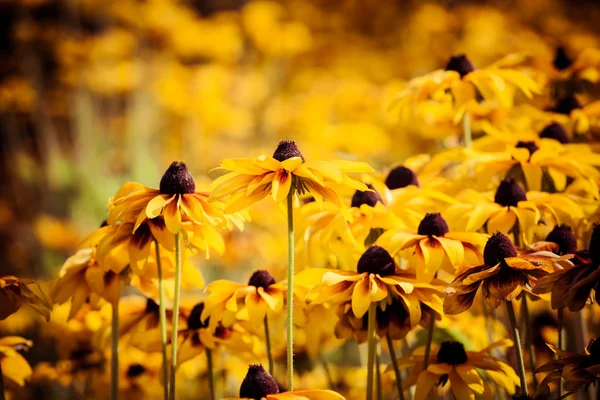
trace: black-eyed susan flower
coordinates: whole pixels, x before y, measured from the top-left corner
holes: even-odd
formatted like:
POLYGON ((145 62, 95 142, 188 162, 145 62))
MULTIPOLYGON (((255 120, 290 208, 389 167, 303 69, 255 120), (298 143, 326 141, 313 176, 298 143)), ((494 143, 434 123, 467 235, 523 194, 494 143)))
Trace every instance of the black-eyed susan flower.
POLYGON ((25 382, 30 379, 32 372, 31 367, 25 358, 19 353, 29 350, 33 344, 32 341, 16 336, 7 336, 0 339, 0 363, 2 376, 0 378, 4 380, 7 390, 14 390, 25 385, 25 382))
POLYGON ((110 225, 119 222, 134 222, 134 232, 145 220, 163 217, 167 230, 173 234, 179 233, 182 228, 182 221, 189 220, 196 224, 208 224, 219 227, 225 227, 228 221, 219 202, 208 203, 209 193, 201 192, 196 192, 196 184, 185 163, 179 162, 173 162, 165 172, 161 179, 159 189, 152 189, 138 183, 132 182, 125 183, 109 201, 109 214, 108 221, 110 225))
MULTIPOLYGON (((415 400, 424 400, 438 386, 444 386, 449 383, 451 390, 457 400, 472 400, 478 395, 482 395, 486 392, 491 393, 486 377, 504 389, 512 396, 515 392, 515 388, 520 380, 512 368, 504 362, 489 353, 494 349, 501 349, 510 347, 514 344, 508 338, 494 343, 479 351, 467 351, 462 343, 454 341, 443 342, 439 347, 430 353, 427 369, 423 370, 424 352, 422 347, 414 351, 412 355, 406 356, 397 360, 398 366, 402 368, 411 367, 411 371, 404 383, 404 388, 407 389, 416 384, 415 400)), ((392 370, 388 366, 388 371, 392 370)))
POLYGON ((598 302, 598 290, 600 287, 600 225, 596 225, 593 230, 592 236, 589 245, 589 260, 579 258, 575 258, 576 265, 570 268, 566 268, 556 271, 540 280, 534 289, 534 293, 551 293, 551 305, 553 309, 563 309, 568 307, 570 311, 579 311, 590 301, 594 299, 598 302))
POLYGON ((278 203, 284 201, 289 193, 301 195, 305 193, 310 193, 320 205, 324 197, 343 210, 346 208, 339 196, 338 191, 340 187, 347 187, 358 190, 364 191, 369 189, 364 184, 349 177, 346 173, 368 173, 374 170, 366 163, 341 160, 327 161, 305 160, 294 141, 286 140, 280 142, 272 157, 262 155, 255 159, 230 159, 222 161, 221 168, 232 172, 226 174, 213 181, 211 198, 216 200, 230 196, 226 201, 226 211, 233 212, 241 210, 270 195, 278 203))
POLYGON ((50 311, 51 307, 50 303, 35 280, 27 278, 18 278, 14 276, 5 276, 0 278, 0 320, 3 320, 19 310, 22 304, 26 304, 43 316, 48 321, 50 318, 50 311), (36 294, 29 286, 32 285, 37 286, 39 294, 36 294))
POLYGON ((284 392, 280 393, 279 386, 272 376, 267 373, 261 365, 250 365, 246 376, 241 384, 239 398, 229 398, 224 400, 346 400, 343 396, 335 392, 328 390, 299 390, 284 392))
POLYGON ((400 229, 390 230, 386 232, 379 238, 377 243, 389 250, 392 256, 399 252, 406 254, 409 261, 409 266, 416 271, 417 281, 430 282, 441 268, 453 275, 456 267, 465 263, 478 263, 481 259, 480 249, 487 239, 489 235, 472 232, 451 232, 447 223, 440 213, 428 213, 421 221, 416 233, 400 229))
POLYGON ((444 300, 444 312, 451 315, 458 314, 465 311, 471 307, 476 293, 481 285, 486 303, 494 308, 506 301, 511 301, 524 291, 532 294, 532 289, 541 278, 555 271, 559 262, 572 257, 571 255, 561 257, 545 251, 543 255, 529 254, 519 254, 511 240, 504 234, 497 232, 490 237, 486 243, 483 255, 484 264, 475 266, 466 266, 458 271, 455 280, 445 289, 447 296, 444 300))
POLYGON ((547 373, 534 394, 534 399, 539 400, 546 399, 550 394, 550 384, 555 384, 562 385, 566 392, 562 398, 566 398, 581 389, 588 390, 589 386, 596 383, 600 378, 600 340, 594 339, 588 345, 585 350, 585 354, 579 354, 561 350, 548 343, 548 345, 553 352, 558 355, 559 359, 550 361, 537 369, 535 373, 547 373))
POLYGON ((462 200, 460 204, 451 207, 445 212, 452 224, 469 232, 483 229, 487 232, 501 232, 507 235, 516 232, 515 240, 527 244, 532 242, 536 226, 541 217, 539 209, 533 202, 528 201, 527 194, 515 179, 508 178, 502 180, 495 193, 483 194, 470 190, 464 192, 458 197, 462 200), (515 231, 515 226, 519 229, 515 231))

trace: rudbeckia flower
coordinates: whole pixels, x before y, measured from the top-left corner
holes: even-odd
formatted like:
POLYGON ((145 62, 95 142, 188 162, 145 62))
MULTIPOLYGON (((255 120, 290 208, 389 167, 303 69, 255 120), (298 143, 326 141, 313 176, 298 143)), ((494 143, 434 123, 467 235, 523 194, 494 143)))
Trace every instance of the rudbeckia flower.
POLYGON ((160 383, 160 370, 162 361, 162 357, 159 352, 149 353, 131 347, 127 347, 120 350, 119 374, 121 383, 119 389, 120 396, 124 398, 142 398, 151 396, 154 393, 160 393, 162 390, 160 383))
MULTIPOLYGON (((457 400, 472 400, 478 395, 491 392, 489 385, 483 377, 486 376, 495 383, 506 390, 512 396, 520 379, 509 365, 490 354, 492 350, 512 347, 513 342, 505 339, 494 343, 479 351, 467 351, 462 343, 454 341, 443 342, 438 349, 434 349, 430 354, 427 369, 423 371, 424 353, 424 348, 417 349, 412 355, 403 357, 397 360, 400 368, 413 367, 404 383, 404 388, 407 389, 416 384, 415 400, 425 400, 436 386, 445 386, 448 382, 452 391, 457 400)), ((386 372, 392 370, 389 366, 386 372)))
POLYGON ((568 307, 571 311, 579 311, 588 303, 588 299, 594 299, 598 302, 598 289, 600 289, 600 225, 595 225, 589 245, 589 252, 590 260, 586 262, 580 263, 571 268, 566 268, 555 272, 545 277, 538 282, 534 289, 534 293, 546 293, 551 292, 551 305, 553 309, 563 309, 568 307))
POLYGON ((327 199, 344 211, 347 210, 338 194, 340 188, 345 187, 363 191, 369 190, 366 185, 347 176, 346 173, 369 173, 374 171, 367 163, 340 160, 332 161, 325 161, 305 160, 294 141, 286 140, 280 142, 272 157, 262 155, 255 159, 228 159, 221 162, 221 169, 233 171, 218 178, 213 182, 211 198, 216 200, 229 196, 226 202, 226 212, 233 212, 240 211, 270 195, 275 202, 280 203, 286 199, 289 193, 298 194, 310 193, 314 197, 318 204, 322 203, 323 198, 327 199))
POLYGON ((5 276, 0 278, 0 320, 3 320, 19 310, 22 304, 26 304, 43 316, 49 322, 51 306, 38 284, 35 280, 26 278, 19 278, 12 276, 5 276), (37 285, 40 295, 31 290, 30 285, 37 285))
POLYGON ((555 271, 559 262, 573 257, 569 255, 560 257, 545 251, 542 256, 536 253, 528 254, 519 254, 511 240, 504 234, 497 232, 490 237, 485 246, 483 257, 484 264, 475 266, 466 266, 458 271, 455 279, 446 289, 447 296, 444 301, 444 313, 452 315, 458 314, 470 308, 478 290, 481 285, 486 303, 494 309, 504 302, 513 300, 524 291, 533 294, 531 290, 539 279, 555 271))
POLYGON ((423 76, 412 79, 390 104, 389 108, 400 108, 401 117, 405 119, 412 114, 410 109, 423 102, 431 100, 442 103, 453 103, 457 111, 455 121, 459 121, 467 108, 476 104, 478 95, 489 101, 497 101, 502 107, 507 108, 512 106, 516 87, 529 98, 539 91, 537 83, 523 72, 509 67, 517 64, 523 57, 516 54, 509 55, 486 68, 476 69, 468 58, 464 54, 451 57, 444 70, 437 70, 423 76))
POLYGON ((246 285, 224 280, 220 280, 210 283, 206 288, 209 294, 205 301, 201 319, 205 321, 208 317, 215 324, 219 322, 228 327, 235 323, 236 315, 243 307, 247 308, 250 320, 257 324, 262 323, 268 312, 275 313, 281 312, 283 308, 286 288, 285 284, 277 283, 270 273, 265 270, 257 270, 252 275, 246 285))
POLYGON ((297 390, 280 393, 278 384, 264 369, 261 365, 250 365, 247 374, 240 387, 240 398, 228 398, 223 400, 346 400, 343 396, 335 392, 328 390, 297 390))
POLYGON ((357 272, 339 270, 326 272, 323 276, 321 286, 315 289, 318 293, 315 303, 329 302, 334 303, 341 303, 351 300, 352 308, 355 317, 362 318, 367 312, 371 303, 375 303, 391 301, 393 295, 404 301, 415 324, 421 319, 418 295, 413 294, 414 286, 414 280, 408 279, 398 273, 396 264, 390 254, 381 246, 371 246, 363 254, 358 261, 357 272))
POLYGON ((167 230, 173 234, 179 233, 182 228, 182 221, 186 219, 191 221, 195 224, 208 224, 217 227, 226 227, 229 222, 222 209, 222 205, 218 202, 208 203, 209 193, 196 192, 196 184, 185 163, 179 162, 173 162, 165 172, 161 179, 159 189, 153 189, 134 182, 125 183, 109 201, 109 211, 108 224, 129 222, 134 223, 133 232, 146 220, 163 217, 167 230))
POLYGON ((448 225, 440 213, 428 213, 421 221, 416 233, 400 229, 387 231, 379 239, 377 243, 390 250, 392 256, 401 251, 408 253, 409 266, 416 271, 416 277, 418 281, 429 282, 435 277, 439 269, 443 269, 453 275, 456 267, 465 263, 478 263, 481 259, 480 250, 488 236, 484 234, 469 232, 450 232, 448 225))
POLYGON ((595 384, 600 378, 600 341, 596 338, 589 343, 585 350, 585 354, 581 354, 573 353, 559 349, 550 344, 547 346, 560 358, 548 362, 537 369, 535 373, 548 373, 537 388, 533 398, 537 400, 547 399, 550 395, 550 389, 549 385, 553 383, 563 386, 566 391, 561 398, 566 398, 583 388, 586 392, 591 384, 595 384))
POLYGON ((486 232, 494 232, 498 231, 508 235, 515 232, 515 226, 518 226, 518 233, 514 240, 528 245, 532 241, 536 226, 540 219, 540 211, 534 203, 529 201, 525 191, 512 177, 502 180, 494 195, 493 202, 490 198, 492 194, 484 195, 471 190, 464 191, 460 197, 463 203, 450 207, 446 212, 452 224, 469 232, 478 231, 484 228, 486 232))
POLYGON ((32 370, 28 362, 19 352, 22 351, 28 351, 32 345, 32 341, 16 336, 7 336, 0 339, 0 360, 1 372, 7 389, 14 390, 19 387, 23 387, 28 379, 29 380, 32 374, 32 370))

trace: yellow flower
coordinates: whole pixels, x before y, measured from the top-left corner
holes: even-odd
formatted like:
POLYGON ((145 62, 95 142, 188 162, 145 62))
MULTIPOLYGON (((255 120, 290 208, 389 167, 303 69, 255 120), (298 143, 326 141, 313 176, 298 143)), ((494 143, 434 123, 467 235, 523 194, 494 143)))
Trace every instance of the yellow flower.
POLYGON ((351 300, 351 307, 355 317, 362 318, 367 312, 372 303, 391 302, 393 296, 401 298, 407 306, 411 320, 415 325, 420 319, 420 307, 418 297, 414 292, 413 280, 398 273, 394 260, 384 248, 379 246, 370 246, 360 258, 357 265, 357 272, 336 270, 325 273, 322 279, 322 285, 315 289, 319 293, 314 303, 342 303, 351 300))
POLYGON ((490 307, 495 308, 506 301, 512 301, 524 291, 533 294, 531 290, 539 279, 561 267, 559 263, 572 257, 571 255, 561 257, 548 252, 525 254, 519 254, 516 248, 509 238, 498 231, 490 237, 486 244, 483 256, 484 264, 474 266, 465 266, 458 271, 455 279, 446 289, 447 296, 444 300, 444 313, 452 315, 458 314, 470 308, 480 286, 482 286, 483 294, 486 302, 490 307))
POLYGON ((35 279, 19 278, 12 276, 5 276, 0 278, 0 320, 4 320, 9 316, 18 311, 23 303, 28 305, 37 312, 43 316, 47 322, 50 318, 50 312, 51 306, 35 279), (38 295, 30 289, 28 285, 36 285, 41 295, 38 295))
POLYGON ((233 212, 240 211, 270 195, 275 202, 279 203, 286 199, 289 193, 298 194, 310 193, 316 200, 318 204, 322 204, 323 198, 329 200, 347 214, 346 207, 337 193, 340 187, 347 187, 363 191, 368 190, 367 186, 347 176, 346 173, 368 173, 374 170, 366 163, 338 160, 330 162, 324 161, 305 161, 295 142, 287 140, 280 142, 272 157, 262 155, 255 159, 226 159, 221 164, 221 168, 232 171, 218 178, 213 182, 211 198, 216 200, 229 196, 226 203, 226 212, 233 212))
POLYGON ((7 336, 0 339, 0 362, 2 374, 7 389, 12 390, 24 386, 26 381, 29 380, 32 374, 32 370, 27 360, 18 351, 27 351, 33 345, 32 341, 16 336, 7 336))
POLYGON ((510 88, 517 88, 528 97, 532 97, 534 93, 538 93, 539 89, 537 83, 523 72, 510 68, 521 60, 523 56, 512 54, 483 69, 476 69, 465 55, 452 56, 444 70, 437 70, 423 76, 415 78, 409 82, 404 90, 399 93, 391 104, 389 108, 399 107, 402 119, 411 115, 411 109, 424 102, 431 101, 442 103, 453 103, 457 110, 454 120, 459 121, 466 109, 477 103, 477 95, 488 101, 497 101, 503 108, 512 107, 514 90, 506 90, 510 88))
MULTIPOLYGON (((492 391, 489 385, 483 378, 480 369, 495 383, 505 389, 512 396, 515 392, 515 388, 520 379, 509 365, 489 353, 494 349, 513 347, 513 342, 508 339, 503 339, 479 351, 469 351, 465 349, 462 343, 454 341, 443 342, 438 349, 431 349, 427 370, 422 370, 424 359, 424 347, 417 349, 412 355, 403 357, 397 360, 399 368, 413 367, 403 385, 406 390, 416 384, 415 400, 423 400, 438 386, 444 386, 449 382, 452 391, 457 400, 472 400, 477 395, 483 395, 492 391)), ((390 366, 386 372, 392 370, 390 366)))
POLYGON ((435 277, 439 270, 443 269, 453 275, 455 268, 464 263, 478 263, 481 259, 480 249, 488 236, 484 234, 469 232, 450 232, 448 225, 440 213, 428 213, 421 221, 416 233, 403 230, 391 230, 386 232, 379 238, 378 243, 388 249, 393 256, 400 251, 409 252, 409 266, 415 270, 417 281, 429 282, 435 277))
POLYGON ((148 353, 137 349, 133 347, 128 346, 119 350, 119 382, 120 380, 119 391, 120 395, 124 398, 130 397, 137 398, 143 398, 152 394, 161 392, 161 384, 160 386, 161 373, 162 355, 158 352, 148 353))
POLYGON ((235 321, 237 313, 245 306, 252 322, 256 324, 262 323, 268 312, 279 313, 283 309, 286 286, 276 281, 267 270, 257 270, 252 275, 246 285, 224 280, 220 280, 210 283, 206 289, 210 293, 205 301, 201 319, 205 321, 208 317, 213 324, 220 322, 227 327, 231 326, 235 321))
POLYGON ((335 392, 328 390, 298 390, 280 393, 278 385, 274 379, 267 373, 261 365, 250 365, 247 374, 242 383, 240 389, 240 398, 228 398, 223 400, 317 400, 346 400, 343 396, 335 392))
POLYGON ((223 212, 220 203, 208 203, 209 193, 195 192, 196 188, 194 179, 183 162, 173 162, 166 171, 161 180, 159 189, 152 189, 135 182, 130 182, 123 185, 109 202, 110 213, 108 219, 109 224, 130 222, 135 223, 133 232, 147 219, 152 219, 162 216, 167 229, 170 233, 175 234, 181 230, 184 218, 196 224, 208 224, 218 227, 226 227, 230 222, 223 212))
POLYGON ((464 191, 460 197, 465 202, 451 207, 446 212, 454 225, 467 231, 477 231, 483 228, 487 232, 501 232, 505 234, 515 233, 515 227, 518 226, 518 235, 514 238, 525 244, 530 244, 541 216, 540 212, 535 203, 528 201, 527 192, 512 178, 502 180, 494 195, 493 202, 490 198, 491 194, 481 194, 471 190, 464 191))

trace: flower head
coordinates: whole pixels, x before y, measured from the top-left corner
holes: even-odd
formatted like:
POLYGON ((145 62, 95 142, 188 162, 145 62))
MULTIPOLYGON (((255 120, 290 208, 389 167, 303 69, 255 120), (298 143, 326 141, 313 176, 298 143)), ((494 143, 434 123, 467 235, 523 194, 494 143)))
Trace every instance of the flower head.
POLYGON ((0 320, 3 320, 19 310, 22 304, 26 304, 43 316, 48 321, 50 318, 50 312, 51 306, 49 302, 36 281, 32 279, 19 278, 11 276, 0 277, 0 320), (39 294, 37 294, 28 286, 33 285, 38 287, 39 294))
POLYGON ((389 172, 385 180, 385 185, 391 190, 407 187, 407 186, 411 185, 419 187, 419 181, 417 175, 410 169, 406 167, 401 165, 394 168, 389 172))

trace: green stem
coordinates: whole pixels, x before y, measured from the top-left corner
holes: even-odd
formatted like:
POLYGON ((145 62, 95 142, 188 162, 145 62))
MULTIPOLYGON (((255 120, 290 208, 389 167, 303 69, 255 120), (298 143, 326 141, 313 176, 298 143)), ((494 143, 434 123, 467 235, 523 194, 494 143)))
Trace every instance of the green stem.
POLYGON ((371 303, 368 313, 368 333, 367 337, 368 343, 367 380, 367 387, 366 400, 372 400, 373 390, 373 370, 375 359, 375 335, 376 315, 376 311, 377 303, 371 303))
POLYGON ((166 316, 165 293, 163 274, 158 240, 154 239, 156 257, 158 279, 159 301, 159 317, 160 323, 161 343, 162 359, 163 357, 162 366, 163 398, 165 400, 169 400, 169 386, 167 348, 167 327, 166 316))
POLYGON ((173 308, 172 326, 171 343, 171 352, 170 389, 170 399, 175 400, 176 386, 176 379, 178 347, 178 327, 179 317, 180 295, 181 273, 182 264, 181 253, 180 232, 175 235, 175 257, 176 261, 175 270, 175 282, 173 308))
POLYGON ((424 355, 423 370, 426 370, 428 366, 429 359, 431 348, 433 338, 433 334, 435 325, 435 314, 432 310, 430 313, 430 319, 428 328, 428 332, 427 341, 426 343, 424 355))
POLYGON ((472 148, 472 140, 471 123, 470 118, 468 112, 465 111, 463 118, 463 128, 464 142, 464 146, 467 150, 472 148))
POLYGON ((288 386, 288 391, 293 391, 294 385, 294 371, 293 348, 293 300, 294 278, 294 235, 293 212, 293 190, 290 190, 287 200, 288 216, 288 276, 287 299, 287 364, 288 386))
POLYGON ((2 371, 1 362, 0 363, 0 400, 5 400, 5 395, 4 384, 3 375, 2 371))
POLYGON ((213 363, 212 352, 210 349, 206 348, 205 353, 206 351, 207 363, 207 367, 209 378, 209 386, 210 398, 211 400, 215 400, 215 387, 214 380, 213 363))
POLYGON ((521 390, 521 395, 528 395, 527 383, 526 382, 525 370, 521 340, 517 323, 513 306, 511 301, 506 301, 506 307, 511 327, 512 334, 515 345, 517 360, 518 373, 520 378, 521 390))
POLYGON ((119 348, 118 344, 119 334, 119 327, 118 323, 119 319, 119 300, 112 306, 111 331, 111 369, 110 392, 110 400, 118 400, 118 389, 119 367, 118 354, 119 348))
POLYGON ((273 375, 274 363, 271 348, 269 326, 268 322, 267 315, 265 315, 264 320, 264 324, 265 338, 267 354, 269 367, 269 373, 272 377, 273 375))
POLYGON ((381 379, 380 362, 380 358, 379 349, 376 349, 375 358, 375 366, 376 370, 375 372, 376 382, 376 386, 377 400, 382 400, 383 397, 382 392, 382 383, 381 379))
POLYGON ((404 396, 402 386, 402 375, 399 368, 396 354, 392 338, 389 333, 386 334, 386 338, 391 360, 395 375, 397 389, 399 400, 404 400, 404 396))
POLYGON ((535 374, 536 366, 535 357, 535 353, 532 339, 531 334, 530 319, 527 301, 527 296, 525 292, 523 292, 523 297, 521 307, 523 313, 524 321, 524 329, 525 343, 528 350, 528 356, 529 366, 532 373, 532 379, 533 387, 537 387, 537 378, 535 374))
POLYGON ((327 378, 329 389, 333 390, 337 389, 333 379, 328 363, 324 356, 321 357, 321 362, 327 378))

